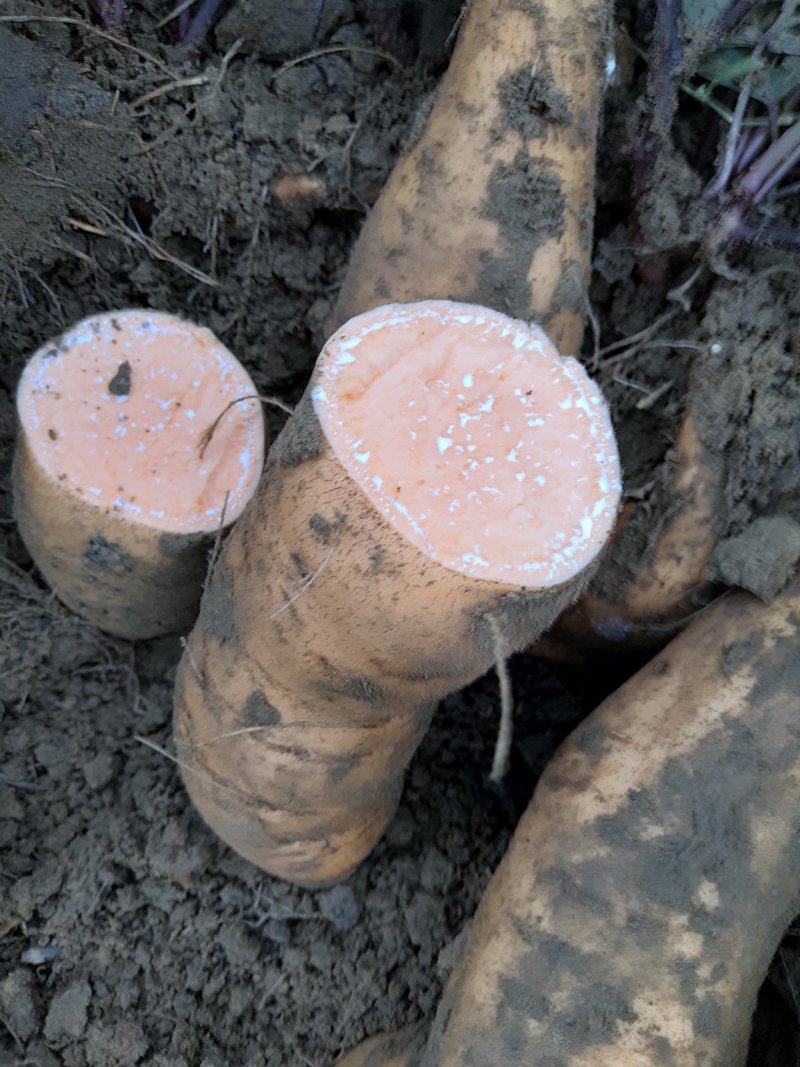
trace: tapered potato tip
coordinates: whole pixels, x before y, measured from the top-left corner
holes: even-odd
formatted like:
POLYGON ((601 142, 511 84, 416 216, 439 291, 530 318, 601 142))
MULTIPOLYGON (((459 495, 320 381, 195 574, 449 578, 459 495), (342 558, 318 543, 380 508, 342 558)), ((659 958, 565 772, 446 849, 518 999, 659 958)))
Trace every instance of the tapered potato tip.
POLYGON ((139 639, 188 629, 196 617, 210 544, 218 530, 235 522, 255 490, 264 463, 265 425, 252 380, 236 358, 206 329, 167 313, 130 309, 87 318, 35 353, 25 368, 17 392, 19 428, 14 467, 15 512, 21 536, 40 571, 62 601, 93 624, 120 637, 139 639))

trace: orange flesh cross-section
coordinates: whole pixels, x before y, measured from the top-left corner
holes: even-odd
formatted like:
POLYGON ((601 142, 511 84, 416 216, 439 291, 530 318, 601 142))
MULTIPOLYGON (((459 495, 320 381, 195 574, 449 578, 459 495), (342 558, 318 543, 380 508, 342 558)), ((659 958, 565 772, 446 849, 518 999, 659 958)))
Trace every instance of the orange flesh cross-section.
POLYGON ((251 379, 232 354, 208 330, 166 313, 134 310, 103 314, 81 321, 52 345, 41 348, 27 364, 18 389, 18 410, 33 456, 51 477, 89 503, 155 529, 177 533, 210 532, 219 527, 223 511, 226 525, 239 515, 255 489, 262 470, 264 450, 264 421, 251 379), (233 405, 220 421, 201 457, 203 435, 231 401, 241 397, 251 397, 233 405))
POLYGON ((465 575, 531 588, 551 587, 570 579, 593 559, 606 540, 615 521, 621 492, 618 455, 610 417, 599 389, 575 359, 562 358, 541 329, 488 309, 445 301, 381 307, 350 320, 326 343, 311 399, 334 453, 373 504, 402 534, 434 560, 465 575))

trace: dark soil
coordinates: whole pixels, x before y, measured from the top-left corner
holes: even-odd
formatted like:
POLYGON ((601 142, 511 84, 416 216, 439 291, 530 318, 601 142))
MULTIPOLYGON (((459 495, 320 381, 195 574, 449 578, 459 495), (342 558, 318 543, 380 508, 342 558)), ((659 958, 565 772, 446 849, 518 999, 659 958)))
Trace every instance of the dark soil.
MULTIPOLYGON (((319 893, 295 889, 258 872, 215 841, 189 806, 170 752, 171 685, 179 652, 177 639, 129 644, 107 638, 61 608, 40 581, 14 529, 9 478, 15 431, 13 393, 26 356, 65 326, 96 310, 142 305, 182 313, 212 328, 248 367, 260 391, 297 401, 318 351, 353 240, 447 60, 447 41, 459 4, 328 1, 316 32, 313 3, 235 0, 193 56, 184 53, 157 23, 174 5, 155 0, 126 4, 125 31, 117 42, 99 34, 91 3, 0 0, 0 15, 28 15, 30 21, 0 22, 0 703, 0 1064, 178 1067, 326 1067, 361 1036, 431 1015, 454 957, 453 942, 467 922, 549 755, 569 730, 612 686, 612 678, 558 678, 549 667, 522 656, 513 666, 518 716, 508 794, 499 798, 485 787, 497 723, 498 689, 492 676, 444 704, 410 771, 401 808, 385 839, 353 879, 319 893), (297 174, 314 179, 301 187, 280 180, 297 174), (281 66, 315 48, 323 54, 281 66)), ((733 260, 744 282, 703 275, 678 316, 652 330, 669 305, 665 291, 691 273, 691 253, 664 252, 696 235, 693 207, 714 158, 696 147, 690 113, 639 214, 648 224, 633 239, 630 173, 623 151, 637 85, 629 81, 610 90, 601 152, 593 302, 602 346, 650 328, 649 343, 615 364, 597 355, 590 335, 585 355, 613 403, 630 497, 655 494, 692 379, 704 392, 702 435, 727 462, 726 541, 715 558, 716 577, 771 595, 798 562, 800 297, 785 255, 752 251, 733 260)), ((800 1063, 800 959, 790 932, 761 994, 750 1064, 780 1067, 800 1063)), ((270 409, 273 434, 284 417, 270 409)))

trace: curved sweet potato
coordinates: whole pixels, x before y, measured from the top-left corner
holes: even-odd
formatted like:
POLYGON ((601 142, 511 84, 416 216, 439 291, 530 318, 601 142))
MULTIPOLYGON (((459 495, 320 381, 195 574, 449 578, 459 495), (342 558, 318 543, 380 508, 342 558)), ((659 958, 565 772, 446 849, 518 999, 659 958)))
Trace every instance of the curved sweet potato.
POLYGON ((575 361, 561 359, 540 330, 486 309, 444 302, 378 308, 346 325, 324 348, 307 392, 270 452, 265 478, 214 567, 176 682, 175 737, 187 789, 204 818, 235 850, 270 872, 303 884, 325 884, 347 876, 371 849, 394 812, 407 765, 439 700, 484 672, 498 657, 498 633, 504 650, 521 649, 548 625, 581 590, 613 524, 619 491, 616 449, 601 395, 575 361))
POLYGON ((744 1063, 755 997, 782 933, 800 905, 800 719, 800 582, 768 606, 745 594, 723 598, 603 704, 577 730, 550 763, 479 908, 461 960, 453 973, 426 1043, 408 1037, 382 1046, 380 1038, 342 1063, 352 1067, 455 1067, 470 1063, 504 1067, 555 1062, 570 1067, 734 1067, 744 1063))
POLYGON ((625 506, 598 574, 583 595, 530 650, 533 654, 560 661, 578 662, 593 654, 613 652, 636 652, 663 647, 683 624, 713 597, 714 585, 706 576, 708 563, 721 535, 718 505, 722 484, 720 465, 699 440, 691 409, 684 419, 667 473, 671 497, 663 514, 653 516, 646 501, 625 506), (633 514, 640 509, 643 519, 633 514))

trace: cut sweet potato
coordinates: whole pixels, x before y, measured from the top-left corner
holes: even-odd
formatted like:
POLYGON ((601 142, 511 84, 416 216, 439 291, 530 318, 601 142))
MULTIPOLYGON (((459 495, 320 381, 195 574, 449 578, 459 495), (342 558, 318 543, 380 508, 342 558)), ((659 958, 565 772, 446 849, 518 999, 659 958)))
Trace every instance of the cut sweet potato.
POLYGON ((272 449, 263 484, 229 539, 213 572, 177 678, 175 733, 187 788, 203 817, 232 847, 269 872, 304 884, 322 884, 346 877, 374 845, 395 810, 405 769, 440 698, 482 674, 505 650, 525 647, 581 590, 614 522, 620 489, 615 442, 602 396, 576 361, 562 359, 541 330, 478 306, 430 302, 377 309, 344 326, 326 345, 306 394, 272 449))
POLYGON ((133 640, 188 629, 196 617, 210 544, 215 532, 235 521, 255 489, 264 461, 264 422, 252 382, 240 364, 208 330, 167 314, 149 311, 119 311, 85 319, 31 357, 20 380, 17 398, 20 427, 14 467, 15 511, 21 536, 45 579, 68 606, 105 631, 133 640), (213 423, 234 402, 217 425, 213 423))

